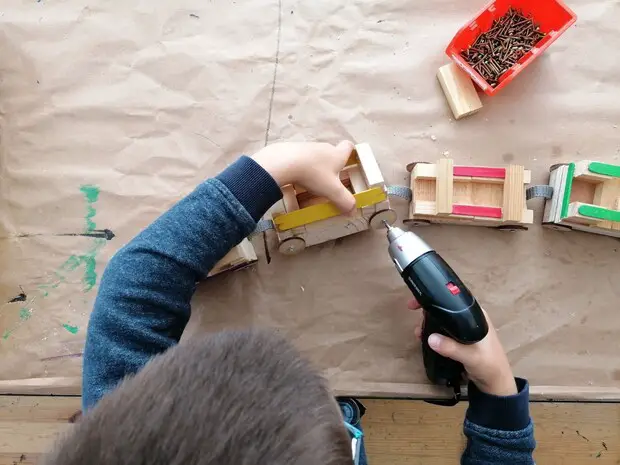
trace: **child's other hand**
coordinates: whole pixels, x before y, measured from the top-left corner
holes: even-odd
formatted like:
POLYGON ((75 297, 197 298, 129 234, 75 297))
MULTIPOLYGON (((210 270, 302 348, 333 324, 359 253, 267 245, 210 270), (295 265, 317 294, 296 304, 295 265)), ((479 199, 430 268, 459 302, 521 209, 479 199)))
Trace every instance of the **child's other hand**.
MULTIPOLYGON (((461 362, 464 366, 469 378, 482 392, 498 396, 507 396, 518 393, 513 373, 496 331, 486 312, 484 312, 489 328, 487 336, 480 342, 470 345, 463 345, 445 336, 437 334, 430 335, 428 341, 429 345, 433 350, 441 355, 452 359, 461 362)), ((408 301, 408 308, 415 310, 421 308, 416 299, 408 301)), ((423 311, 420 320, 420 324, 415 330, 416 337, 421 338, 423 319, 423 311)))
POLYGON ((350 213, 355 207, 355 200, 351 192, 346 189, 340 180, 339 173, 344 167, 354 148, 353 142, 343 141, 336 146, 327 143, 295 142, 285 142, 269 145, 254 154, 252 158, 268 172, 280 186, 293 183, 301 185, 315 195, 327 197, 344 213, 350 213))

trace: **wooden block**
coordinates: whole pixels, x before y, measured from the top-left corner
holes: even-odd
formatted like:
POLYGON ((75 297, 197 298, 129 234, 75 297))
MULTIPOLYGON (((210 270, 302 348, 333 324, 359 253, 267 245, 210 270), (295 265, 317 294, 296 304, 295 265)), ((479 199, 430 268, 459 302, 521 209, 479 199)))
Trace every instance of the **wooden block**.
POLYGON ((455 119, 459 119, 472 114, 476 112, 482 108, 482 104, 473 83, 468 75, 463 71, 454 62, 439 68, 437 75, 439 81, 455 119))
POLYGON ((304 187, 297 184, 296 183, 293 187, 297 196, 298 196, 307 192, 309 192, 304 187))
POLYGON ((357 210, 352 216, 338 216, 330 218, 310 224, 306 225, 306 234, 304 238, 307 247, 343 237, 359 232, 364 231, 369 229, 368 219, 362 216, 361 211, 357 210))
POLYGON ((502 178, 498 178, 480 177, 473 177, 471 178, 472 182, 486 184, 498 184, 503 185, 506 179, 502 178))
POLYGON ((369 188, 378 187, 383 187, 385 184, 381 171, 369 144, 364 143, 355 145, 355 149, 361 166, 361 171, 369 188))
POLYGON ((510 165, 506 171, 506 177, 504 186, 503 209, 503 220, 508 221, 521 222, 523 213, 525 206, 524 175, 524 167, 519 165, 510 165))
MULTIPOLYGON (((620 222, 615 222, 611 224, 611 229, 615 230, 620 231, 620 222)), ((619 196, 616 200, 613 208, 616 210, 620 211, 620 198, 619 196)))
POLYGON ((413 201, 412 204, 414 210, 412 215, 436 215, 437 213, 436 206, 436 202, 430 201, 413 201))
POLYGON ((590 160, 583 160, 574 163, 575 167, 574 174, 574 178, 589 180, 595 182, 600 181, 604 181, 614 179, 610 176, 596 173, 590 171, 590 163, 597 163, 590 160))
POLYGON ((411 172, 412 179, 435 179, 437 176, 437 165, 428 163, 417 163, 411 172))
POLYGON ((297 197, 297 194, 294 188, 294 186, 289 184, 281 188, 283 196, 283 200, 286 212, 289 213, 300 209, 297 197))
MULTIPOLYGON (((616 178, 596 184, 593 204, 601 207, 616 210, 620 210, 616 205, 618 198, 620 198, 620 179, 616 178)), ((617 223, 609 221, 604 221, 598 224, 598 227, 610 229, 615 229, 615 226, 619 224, 617 223)))
POLYGON ((521 223, 526 224, 533 224, 534 222, 534 211, 532 210, 525 209, 523 213, 521 223))
POLYGON ((600 219, 593 217, 583 215, 579 213, 580 208, 585 204, 581 202, 571 202, 568 207, 567 216, 563 219, 566 221, 588 225, 595 225, 601 221, 600 219))
POLYGON ((242 242, 232 249, 219 261, 215 265, 208 275, 210 277, 226 271, 230 271, 243 268, 257 262, 257 256, 251 243, 247 238, 240 241, 242 242))
POLYGON ((351 184, 354 193, 358 193, 368 189, 368 185, 365 180, 361 172, 361 170, 357 165, 355 168, 348 170, 351 184))
POLYGON ((568 166, 561 166, 550 172, 549 184, 553 189, 553 195, 552 199, 546 201, 543 217, 543 223, 553 223, 561 221, 561 214, 562 206, 566 184, 566 180, 568 171, 568 166))
POLYGON ((453 197, 453 159, 440 159, 437 164, 436 196, 436 210, 438 215, 446 215, 452 213, 453 197))

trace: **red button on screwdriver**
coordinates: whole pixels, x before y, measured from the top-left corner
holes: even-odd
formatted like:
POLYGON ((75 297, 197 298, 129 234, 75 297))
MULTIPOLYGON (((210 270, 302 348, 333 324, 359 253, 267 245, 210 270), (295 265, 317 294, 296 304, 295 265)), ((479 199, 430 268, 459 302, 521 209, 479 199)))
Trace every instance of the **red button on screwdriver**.
POLYGON ((450 292, 454 295, 458 295, 460 293, 460 289, 452 282, 448 282, 446 286, 450 292))

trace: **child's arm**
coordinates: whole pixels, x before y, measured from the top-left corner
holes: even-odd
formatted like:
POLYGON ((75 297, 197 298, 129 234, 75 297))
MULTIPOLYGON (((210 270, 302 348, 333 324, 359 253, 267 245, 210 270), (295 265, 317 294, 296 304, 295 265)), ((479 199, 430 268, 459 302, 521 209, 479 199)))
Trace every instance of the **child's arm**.
POLYGON ((335 147, 329 144, 308 143, 304 144, 287 143, 270 145, 257 153, 253 158, 243 157, 216 177, 201 184, 192 193, 175 205, 118 252, 110 261, 103 275, 88 328, 84 356, 83 379, 83 405, 85 409, 92 407, 104 394, 113 388, 127 375, 135 373, 151 358, 177 343, 190 317, 190 302, 197 281, 206 276, 216 262, 253 230, 257 220, 282 196, 278 186, 293 182, 301 184, 309 190, 332 200, 345 212, 353 209, 355 200, 338 179, 338 173, 345 164, 353 148, 352 143, 344 142, 335 147))
MULTIPOLYGON (((509 464, 531 465, 535 464, 532 454, 536 444, 534 439, 533 426, 529 412, 529 387, 526 380, 514 377, 510 366, 495 329, 485 312, 489 328, 487 336, 481 342, 471 345, 462 345, 451 339, 435 334, 429 336, 429 346, 439 354, 463 363, 470 380, 468 389, 469 397, 469 405, 464 424, 464 431, 468 441, 460 463, 464 465, 492 465, 509 464)), ((409 301, 409 308, 420 308, 416 301, 409 301)), ((422 327, 418 327, 415 334, 420 337, 422 327)))

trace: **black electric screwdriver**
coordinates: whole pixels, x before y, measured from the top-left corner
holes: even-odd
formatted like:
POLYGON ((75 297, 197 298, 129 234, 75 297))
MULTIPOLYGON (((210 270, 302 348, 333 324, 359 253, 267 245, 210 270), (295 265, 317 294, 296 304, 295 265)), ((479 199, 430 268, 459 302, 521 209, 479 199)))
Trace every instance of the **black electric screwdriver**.
POLYGON ((445 335, 463 344, 471 344, 481 341, 488 333, 488 324, 480 306, 469 290, 445 261, 429 246, 415 234, 390 225, 384 222, 388 230, 389 254, 401 276, 424 311, 424 324, 422 330, 422 343, 424 366, 429 380, 434 383, 452 387, 454 391, 454 398, 449 401, 434 402, 444 405, 455 405, 460 398, 460 390, 464 369, 463 364, 439 355, 428 346, 428 337, 434 333, 445 335))

